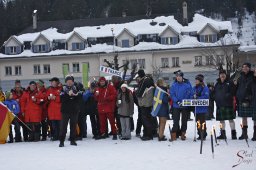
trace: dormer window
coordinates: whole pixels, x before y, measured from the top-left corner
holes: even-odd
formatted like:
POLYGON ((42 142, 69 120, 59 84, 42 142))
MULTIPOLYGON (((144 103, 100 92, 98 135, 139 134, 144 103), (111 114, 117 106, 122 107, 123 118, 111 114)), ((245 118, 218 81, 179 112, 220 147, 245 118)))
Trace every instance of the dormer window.
POLYGON ((38 45, 34 45, 34 52, 37 53, 41 53, 46 52, 46 45, 45 44, 42 44, 38 45))
POLYGON ((72 50, 75 51, 80 50, 84 50, 84 43, 80 43, 77 42, 73 43, 72 44, 72 50))
POLYGON ((5 50, 6 54, 17 54, 21 53, 21 47, 17 46, 8 46, 10 47, 5 47, 6 51, 5 50))
POLYGON ((214 43, 217 42, 217 34, 210 34, 208 35, 200 35, 200 42, 210 43, 214 43))
POLYGON ((9 47, 10 49, 10 54, 16 54, 17 52, 17 47, 15 46, 9 47))
POLYGON ((161 44, 170 45, 174 45, 178 43, 178 37, 162 37, 161 40, 161 44))
POLYGON ((127 40, 122 40, 122 46, 123 48, 127 48, 130 47, 128 38, 127 40))

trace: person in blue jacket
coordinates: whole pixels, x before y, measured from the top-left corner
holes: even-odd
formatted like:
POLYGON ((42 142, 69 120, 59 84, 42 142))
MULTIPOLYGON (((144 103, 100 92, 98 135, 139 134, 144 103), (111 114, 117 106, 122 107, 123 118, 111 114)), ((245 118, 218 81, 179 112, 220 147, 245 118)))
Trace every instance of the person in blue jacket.
POLYGON ((176 78, 175 82, 172 85, 170 89, 170 95, 173 102, 173 112, 172 116, 173 120, 173 126, 172 130, 171 137, 170 141, 176 140, 177 136, 177 133, 179 129, 180 114, 182 116, 181 121, 182 125, 181 126, 181 140, 185 140, 186 138, 185 133, 186 135, 187 126, 187 122, 189 117, 190 111, 188 107, 183 107, 182 104, 182 100, 185 99, 190 99, 191 94, 192 90, 192 87, 189 81, 188 80, 183 78, 184 74, 183 72, 179 70, 180 71, 175 72, 176 78))
MULTIPOLYGON (((209 99, 209 90, 207 86, 204 82, 204 77, 202 74, 198 74, 195 78, 195 85, 193 88, 193 90, 191 98, 196 99, 209 99)), ((200 140, 201 138, 201 133, 202 131, 204 141, 206 137, 207 136, 206 129, 206 123, 205 118, 206 120, 206 115, 208 112, 208 106, 196 106, 195 109, 196 121, 197 119, 198 124, 197 128, 199 137, 196 139, 200 140)))
MULTIPOLYGON (((6 99, 3 103, 7 106, 10 111, 13 112, 17 117, 20 112, 20 108, 19 105, 17 101, 13 99, 13 96, 11 92, 9 91, 7 91, 6 93, 5 91, 6 99)), ((21 137, 20 126, 18 121, 16 117, 15 117, 13 121, 12 122, 13 126, 14 124, 15 134, 15 142, 21 142, 21 137)), ((12 124, 10 127, 9 139, 8 143, 13 143, 13 137, 12 128, 12 124)))

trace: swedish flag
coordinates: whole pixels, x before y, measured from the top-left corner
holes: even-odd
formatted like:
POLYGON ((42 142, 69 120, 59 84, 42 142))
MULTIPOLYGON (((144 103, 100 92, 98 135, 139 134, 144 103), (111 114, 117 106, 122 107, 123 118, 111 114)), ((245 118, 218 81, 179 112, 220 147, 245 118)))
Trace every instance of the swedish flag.
POLYGON ((156 117, 161 107, 163 100, 162 102, 165 93, 166 93, 165 91, 158 87, 156 87, 154 95, 153 104, 153 109, 151 113, 151 115, 155 117, 155 115, 156 117))

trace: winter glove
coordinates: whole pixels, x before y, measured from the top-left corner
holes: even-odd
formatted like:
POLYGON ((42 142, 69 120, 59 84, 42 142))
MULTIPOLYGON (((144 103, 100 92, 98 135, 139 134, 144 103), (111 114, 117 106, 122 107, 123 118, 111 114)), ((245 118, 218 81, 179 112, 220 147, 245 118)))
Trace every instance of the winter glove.
POLYGON ((180 106, 178 107, 182 107, 182 102, 178 101, 177 104, 180 106))

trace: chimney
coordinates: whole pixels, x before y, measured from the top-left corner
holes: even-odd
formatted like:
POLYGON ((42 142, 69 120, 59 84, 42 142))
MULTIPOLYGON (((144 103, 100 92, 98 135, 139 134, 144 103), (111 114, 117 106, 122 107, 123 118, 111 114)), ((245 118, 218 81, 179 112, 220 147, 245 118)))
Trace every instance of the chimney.
POLYGON ((186 26, 188 25, 188 15, 187 4, 185 0, 182 5, 183 9, 183 25, 186 26))
POLYGON ((122 17, 126 18, 125 17, 127 16, 126 11, 125 9, 122 13, 122 17))
POLYGON ((37 10, 34 10, 32 14, 33 22, 33 30, 37 30, 37 10))

